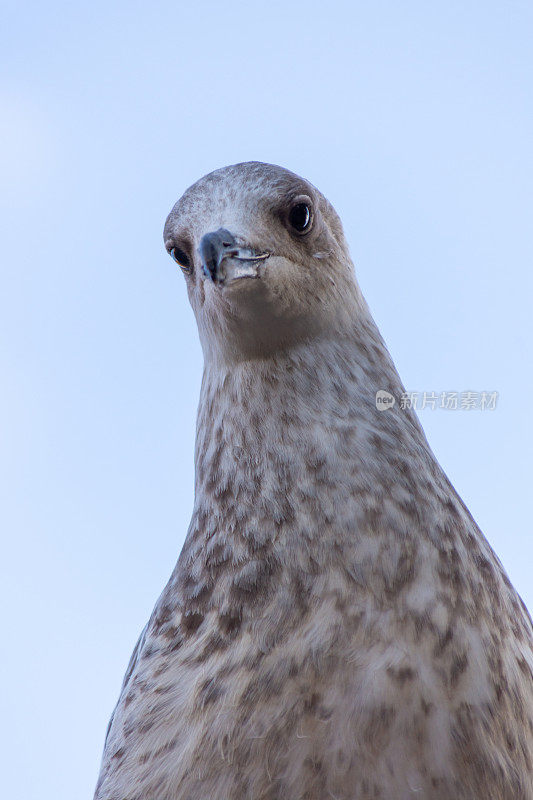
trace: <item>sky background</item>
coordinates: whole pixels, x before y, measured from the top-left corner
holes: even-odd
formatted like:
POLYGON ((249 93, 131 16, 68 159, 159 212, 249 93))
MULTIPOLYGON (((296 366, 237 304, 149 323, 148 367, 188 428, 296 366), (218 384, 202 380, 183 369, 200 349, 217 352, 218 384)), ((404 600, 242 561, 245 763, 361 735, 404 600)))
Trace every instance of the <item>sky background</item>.
POLYGON ((1 731, 2 793, 11 800, 80 800, 92 797, 107 723, 132 649, 176 561, 189 521, 193 498, 193 442, 202 357, 182 275, 163 248, 162 227, 170 207, 189 185, 210 170, 249 158, 278 163, 308 178, 332 201, 343 220, 359 281, 406 386, 412 390, 496 390, 500 396, 496 411, 420 411, 420 417, 436 455, 490 541, 525 601, 533 607, 531 514, 532 364, 533 8, 530 2, 256 2, 4 2, 0 38, 1 145, 0 440, 1 588, 3 604, 1 731))

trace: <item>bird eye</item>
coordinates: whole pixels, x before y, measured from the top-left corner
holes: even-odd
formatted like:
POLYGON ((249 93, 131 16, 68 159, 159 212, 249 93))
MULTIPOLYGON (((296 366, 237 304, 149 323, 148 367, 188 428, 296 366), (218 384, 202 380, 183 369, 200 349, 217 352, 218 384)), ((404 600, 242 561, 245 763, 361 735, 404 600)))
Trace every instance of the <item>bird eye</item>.
POLYGON ((190 259, 183 249, 177 247, 173 247, 170 251, 170 255, 174 260, 181 268, 185 272, 191 272, 191 263, 190 259))
POLYGON ((299 233, 304 233, 310 228, 312 219, 311 208, 307 203, 299 202, 291 207, 288 218, 289 223, 293 229, 299 233))

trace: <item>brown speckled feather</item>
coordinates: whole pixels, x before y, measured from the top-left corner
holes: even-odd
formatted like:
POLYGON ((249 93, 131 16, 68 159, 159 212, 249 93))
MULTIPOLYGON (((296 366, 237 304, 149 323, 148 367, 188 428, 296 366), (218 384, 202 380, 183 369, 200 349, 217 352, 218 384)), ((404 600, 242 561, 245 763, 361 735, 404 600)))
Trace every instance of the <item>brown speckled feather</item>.
POLYGON ((356 283, 340 222, 328 202, 309 183, 278 167, 252 162, 213 172, 189 189, 170 213, 165 229, 166 248, 180 247, 194 267, 186 278, 190 300, 196 315, 205 358, 197 428, 195 502, 191 524, 179 561, 133 654, 107 736, 96 800, 459 800, 533 800, 533 678, 531 619, 494 553, 439 466, 412 411, 395 407, 383 413, 375 408, 375 392, 383 388, 398 397, 403 387, 356 283), (204 234, 224 228, 243 245, 270 254, 257 268, 257 277, 219 283, 203 273, 197 249, 204 234), (312 212, 311 228, 302 234, 290 230, 287 208, 305 196, 312 212))

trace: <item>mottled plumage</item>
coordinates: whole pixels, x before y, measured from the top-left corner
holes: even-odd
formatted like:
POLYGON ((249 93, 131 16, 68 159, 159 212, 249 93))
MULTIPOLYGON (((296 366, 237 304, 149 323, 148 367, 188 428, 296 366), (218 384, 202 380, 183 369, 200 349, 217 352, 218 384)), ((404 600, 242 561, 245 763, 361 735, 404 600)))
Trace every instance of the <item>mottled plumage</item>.
POLYGON ((356 283, 340 221, 329 203, 309 183, 278 167, 252 162, 217 170, 190 188, 172 210, 165 227, 165 245, 190 259, 187 286, 206 358, 197 426, 195 504, 183 551, 133 654, 107 736, 96 800, 472 800, 533 800, 532 758, 533 666, 531 620, 503 568, 432 454, 415 413, 397 405, 385 412, 376 410, 375 393, 382 388, 399 397, 403 386, 356 283), (226 258, 223 275, 208 258, 205 234, 222 229, 219 245, 229 232, 242 248, 262 254, 263 260, 246 266, 251 275, 232 280, 233 258, 226 258), (310 228, 301 233, 290 227, 290 208, 307 202, 312 215, 310 228))

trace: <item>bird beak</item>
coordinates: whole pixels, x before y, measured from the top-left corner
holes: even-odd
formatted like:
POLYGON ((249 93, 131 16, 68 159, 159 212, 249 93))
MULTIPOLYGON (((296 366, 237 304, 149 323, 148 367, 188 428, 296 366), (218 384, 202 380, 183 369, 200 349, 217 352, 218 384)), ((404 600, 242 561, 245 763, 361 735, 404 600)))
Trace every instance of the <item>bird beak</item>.
POLYGON ((220 285, 229 283, 241 278, 255 278, 259 277, 258 269, 260 264, 271 255, 267 252, 260 252, 250 247, 238 244, 234 236, 227 229, 221 228, 216 231, 205 234, 201 239, 198 251, 203 271, 204 277, 220 285))

